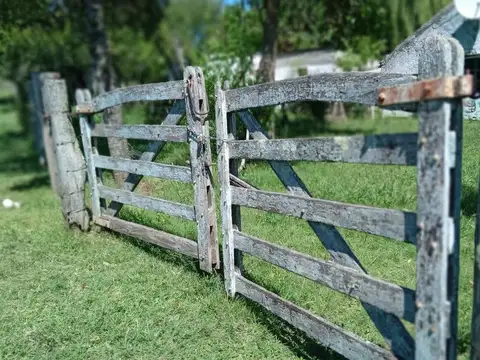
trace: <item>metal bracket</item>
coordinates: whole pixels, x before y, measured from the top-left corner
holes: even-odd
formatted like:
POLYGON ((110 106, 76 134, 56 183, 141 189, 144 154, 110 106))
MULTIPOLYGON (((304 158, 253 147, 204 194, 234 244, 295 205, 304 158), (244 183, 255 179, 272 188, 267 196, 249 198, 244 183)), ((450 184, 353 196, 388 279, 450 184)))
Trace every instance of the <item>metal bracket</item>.
POLYGON ((188 76, 186 80, 186 90, 189 103, 192 111, 197 118, 203 122, 204 122, 209 112, 208 96, 206 92, 204 78, 202 70, 198 67, 188 67, 188 76))
POLYGON ((451 76, 434 79, 430 79, 392 87, 380 88, 378 94, 378 106, 385 106, 397 104, 410 103, 432 100, 460 98, 475 96, 474 79, 471 74, 460 76, 451 76))

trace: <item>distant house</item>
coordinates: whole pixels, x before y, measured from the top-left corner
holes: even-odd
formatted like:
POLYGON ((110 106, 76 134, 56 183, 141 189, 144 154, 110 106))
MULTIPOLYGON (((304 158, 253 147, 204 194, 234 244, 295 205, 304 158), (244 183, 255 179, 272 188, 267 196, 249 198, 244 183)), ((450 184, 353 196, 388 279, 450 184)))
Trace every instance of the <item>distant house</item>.
MULTIPOLYGON (((302 75, 313 75, 322 73, 341 72, 343 71, 336 65, 336 60, 344 54, 340 51, 315 49, 317 50, 311 50, 287 53, 277 55, 275 71, 275 81, 299 77, 302 75)), ((258 70, 261 58, 261 54, 256 53, 253 57, 253 70, 258 70)), ((378 68, 380 62, 373 62, 367 65, 367 69, 373 69, 378 68)))
MULTIPOLYGON (((465 69, 469 69, 472 74, 476 77, 476 83, 480 85, 480 21, 476 20, 469 20, 459 15, 453 4, 446 7, 425 24, 411 36, 404 41, 390 54, 385 57, 381 64, 381 71, 391 73, 416 74, 418 70, 418 63, 419 55, 417 52, 417 46, 421 40, 430 35, 437 34, 442 34, 451 36, 458 40, 465 50, 465 69)), ((480 120, 480 100, 469 99, 465 99, 464 104, 464 119, 480 120)))

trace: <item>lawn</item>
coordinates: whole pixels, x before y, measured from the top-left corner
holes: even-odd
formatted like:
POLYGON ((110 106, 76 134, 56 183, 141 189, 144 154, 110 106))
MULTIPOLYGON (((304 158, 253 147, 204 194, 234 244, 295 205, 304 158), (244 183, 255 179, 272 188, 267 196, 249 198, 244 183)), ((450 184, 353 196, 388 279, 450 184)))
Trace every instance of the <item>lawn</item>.
MULTIPOLYGON (((20 209, 0 209, 0 289, 0 358, 63 358, 216 359, 281 359, 338 358, 245 299, 230 300, 226 296, 220 276, 199 274, 195 262, 182 256, 104 231, 85 234, 65 229, 57 200, 49 188, 46 172, 38 166, 29 141, 21 135, 12 109, 4 106, 0 110, 0 198, 8 197, 23 202, 20 209)), ((416 169, 407 167, 299 162, 293 165, 314 196, 337 201, 414 211, 416 206, 416 169)), ((382 339, 357 301, 246 255, 244 263, 249 277, 267 288, 323 317, 380 345, 382 339)), ((477 138, 480 123, 466 122, 464 140, 459 331, 459 350, 465 359, 469 344, 472 290, 474 214, 480 165, 477 158, 480 148, 477 138)), ((341 229, 342 233, 370 274, 397 284, 415 288, 415 246, 357 232, 341 229)), ((243 232, 322 258, 328 258, 326 252, 306 223, 296 219, 242 208, 243 232)), ((378 119, 374 120, 352 120, 323 129, 324 134, 379 133, 417 130, 416 119, 378 119)), ((190 238, 195 238, 195 228, 192 223, 167 216, 125 206, 120 217, 190 238)), ((139 187, 139 192, 186 203, 193 203, 192 190, 189 185, 146 178, 139 187)), ((280 182, 265 163, 250 162, 240 176, 263 190, 284 191, 280 182)), ((184 165, 188 152, 187 147, 168 145, 158 161, 184 165)), ((127 123, 138 122, 138 112, 126 114, 127 123)), ((107 173, 106 182, 113 185, 107 173)))

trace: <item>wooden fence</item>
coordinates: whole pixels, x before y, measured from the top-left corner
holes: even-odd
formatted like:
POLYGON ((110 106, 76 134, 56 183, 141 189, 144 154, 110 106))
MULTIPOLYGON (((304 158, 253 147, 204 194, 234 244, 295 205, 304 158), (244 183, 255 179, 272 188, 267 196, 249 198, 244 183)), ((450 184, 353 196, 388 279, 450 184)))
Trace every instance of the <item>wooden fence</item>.
POLYGON ((183 80, 161 83, 133 86, 114 90, 91 99, 86 99, 76 106, 76 113, 80 115, 80 125, 89 181, 91 190, 93 223, 127 235, 135 237, 198 259, 202 270, 211 272, 214 264, 219 265, 214 193, 212 187, 211 154, 209 142, 209 128, 206 119, 208 112, 208 100, 205 89, 203 73, 200 68, 186 67, 183 80), (95 124, 92 119, 92 115, 103 111, 111 107, 134 101, 159 101, 162 100, 176 100, 161 125, 145 125, 119 126, 104 124, 95 124), (164 213, 197 222, 197 242, 191 240, 120 219, 116 217, 123 204, 164 213), (144 175, 194 184, 194 206, 132 193, 144 175), (97 137, 113 137, 131 139, 150 140, 148 148, 138 160, 115 158, 100 155, 91 140, 97 137), (190 167, 169 165, 153 162, 167 142, 188 142, 190 146, 190 167), (119 190, 103 185, 98 169, 106 169, 130 173, 119 190), (187 126, 177 125, 185 114, 187 119, 187 126), (108 207, 102 206, 101 199, 111 200, 108 207))
POLYGON ((235 89, 222 88, 216 84, 216 115, 223 243, 223 262, 226 292, 232 297, 237 293, 259 304, 324 345, 351 359, 456 359, 460 198, 462 147, 462 97, 472 95, 473 82, 471 77, 463 75, 463 49, 455 39, 436 36, 427 39, 423 45, 426 50, 419 66, 418 77, 379 73, 324 74, 235 89), (414 103, 419 115, 419 132, 400 134, 269 140, 266 133, 248 109, 304 100, 350 102, 381 106, 414 103), (289 163, 293 160, 303 160, 413 166, 417 168, 417 213, 349 204, 314 198, 289 163), (242 253, 246 253, 358 299, 389 346, 390 352, 369 342, 286 300, 246 278, 243 271, 242 253), (405 288, 368 275, 336 226, 381 236, 415 245, 417 249, 416 289, 405 288), (242 232, 240 207, 252 208, 305 219, 332 257, 332 261, 324 261, 286 248, 242 232), (238 178, 237 165, 239 159, 267 160, 288 194, 258 190, 238 178), (236 140, 235 115, 239 117, 249 131, 253 140, 236 140), (415 324, 415 338, 408 332, 400 318, 415 324))

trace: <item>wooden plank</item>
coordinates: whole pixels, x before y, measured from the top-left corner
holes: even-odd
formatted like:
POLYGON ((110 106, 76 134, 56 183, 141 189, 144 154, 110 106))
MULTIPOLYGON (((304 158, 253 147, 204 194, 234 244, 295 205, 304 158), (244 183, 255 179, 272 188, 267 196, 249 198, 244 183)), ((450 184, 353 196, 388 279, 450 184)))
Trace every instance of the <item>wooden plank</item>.
MULTIPOLYGON (((413 358, 415 350, 415 343, 412 337, 406 329, 401 320, 392 314, 386 313, 375 307, 362 302, 362 305, 387 343, 391 348, 393 353, 399 358, 409 359, 413 358)), ((334 226, 318 222, 308 221, 309 225, 331 256, 332 260, 342 265, 350 267, 362 273, 366 273, 366 271, 345 240, 334 226)), ((284 161, 269 161, 270 166, 290 194, 311 198, 311 194, 289 163, 284 161)), ((263 130, 261 126, 249 111, 241 111, 238 114, 243 122, 248 128, 253 139, 260 140, 269 138, 263 130)))
MULTIPOLYGON (((232 112, 227 113, 227 127, 228 139, 238 139, 237 129, 236 118, 232 112)), ((231 209, 232 213, 232 225, 234 230, 242 230, 241 213, 241 207, 236 205, 232 205, 231 209)), ((229 154, 229 159, 230 179, 239 177, 240 160, 232 158, 230 151, 229 154)), ((239 274, 243 272, 243 257, 242 253, 238 249, 234 249, 234 258, 236 270, 239 274)), ((230 90, 230 85, 228 81, 224 81, 224 90, 230 90)))
POLYGON ((248 189, 258 189, 258 188, 239 178, 230 173, 230 177, 229 175, 230 181, 230 185, 233 186, 240 187, 248 189))
POLYGON ((446 76, 441 78, 424 80, 408 84, 389 87, 379 89, 379 93, 378 98, 379 104, 383 106, 432 100, 437 100, 451 98, 473 97, 474 93, 474 79, 472 75, 462 75, 458 76, 446 76))
POLYGON ((359 163, 407 165, 416 165, 417 133, 407 133, 405 134, 391 134, 360 136, 343 136, 316 138, 300 139, 229 141, 230 157, 240 159, 277 160, 291 161, 300 160, 359 163))
POLYGON ((91 195, 91 206, 92 216, 94 221, 101 215, 100 202, 100 198, 95 168, 93 161, 93 151, 91 139, 91 125, 88 117, 84 115, 79 115, 80 124, 80 128, 82 136, 82 141, 84 152, 85 160, 87 164, 87 172, 91 195))
POLYGON ((232 203, 242 206, 296 217, 301 219, 329 224, 345 228, 364 232, 414 244, 416 236, 416 218, 415 213, 350 204, 320 199, 305 198, 301 196, 233 187, 231 191, 232 195, 232 203))
POLYGON ((140 239, 141 240, 188 256, 193 258, 197 258, 197 245, 195 241, 154 229, 138 224, 119 219, 114 217, 106 216, 102 216, 95 221, 99 225, 120 233, 129 236, 140 239))
MULTIPOLYGON (((449 308, 447 300, 448 253, 449 243, 452 236, 449 216, 450 206, 450 195, 451 177, 447 154, 449 147, 448 143, 452 108, 450 102, 444 101, 430 101, 421 103, 419 107, 419 138, 425 138, 420 147, 418 156, 417 195, 417 287, 416 342, 416 359, 445 359, 447 355, 447 339, 449 335, 449 308)), ((452 59, 451 46, 446 38, 439 36, 433 36, 425 40, 431 52, 425 54, 420 65, 419 74, 422 79, 445 74, 447 63, 452 59)))
POLYGON ((234 230, 235 248, 280 267, 324 285, 330 288, 363 301, 411 322, 415 322, 415 294, 413 290, 389 283, 359 272, 353 269, 328 261, 321 260, 298 252, 234 230))
POLYGON ((76 107, 75 112, 79 114, 90 114, 99 112, 112 107, 126 103, 138 101, 151 101, 172 100, 183 99, 183 81, 179 80, 180 81, 174 81, 159 83, 137 85, 116 89, 100 95, 94 98, 90 104, 83 104, 80 106, 76 107))
POLYGON ((320 343, 334 350, 344 356, 351 359, 365 360, 376 359, 388 359, 392 360, 396 358, 389 352, 372 343, 368 342, 345 330, 307 311, 252 282, 240 276, 236 276, 237 288, 237 292, 249 299, 259 304, 269 311, 305 333, 320 343))
POLYGON ((149 176, 182 182, 191 183, 192 179, 191 169, 184 166, 179 166, 156 163, 138 160, 122 159, 99 155, 94 155, 93 159, 95 167, 105 169, 121 171, 144 176, 149 176))
POLYGON ((189 220, 195 220, 195 212, 193 207, 188 205, 155 198, 148 196, 136 194, 128 191, 111 188, 99 185, 98 186, 100 197, 130 205, 147 210, 149 210, 166 213, 170 215, 180 217, 189 220))
POLYGON ((185 126, 173 125, 124 125, 120 127, 113 124, 96 124, 92 130, 92 137, 106 137, 110 138, 115 137, 120 138, 144 140, 176 142, 187 142, 187 129, 185 126))
POLYGON ((195 213, 196 217, 199 266, 201 270, 212 273, 212 246, 217 246, 216 229, 216 222, 214 210, 213 191, 212 184, 208 172, 208 164, 211 160, 207 147, 210 146, 209 140, 205 136, 204 123, 208 107, 208 98, 206 94, 203 73, 200 68, 188 66, 184 71, 186 113, 189 133, 190 163, 194 189, 195 213), (199 107, 191 106, 196 103, 199 107))
POLYGON ((227 110, 228 112, 251 108, 277 105, 283 103, 298 101, 336 101, 374 105, 378 103, 377 88, 384 87, 415 81, 416 77, 408 75, 375 73, 371 72, 351 72, 349 73, 327 73, 308 76, 239 88, 226 91, 227 110))
MULTIPOLYGON (((460 265, 460 229, 461 207, 462 170, 463 126, 463 99, 456 99, 452 104, 450 124, 450 129, 447 140, 447 150, 449 154, 453 153, 454 157, 452 160, 446 160, 450 167, 451 178, 450 195, 450 221, 453 225, 450 238, 448 272, 448 283, 447 288, 450 305, 449 314, 450 318, 449 325, 449 337, 447 340, 447 348, 448 358, 451 360, 457 359, 458 314, 459 269, 460 265)), ((446 38, 450 45, 452 62, 446 72, 447 75, 459 75, 464 73, 464 51, 462 46, 453 38, 446 38)))
MULTIPOLYGON (((182 100, 177 100, 172 106, 168 114, 160 126, 169 125, 177 125, 185 113, 185 102, 182 100)), ((139 161, 154 161, 167 142, 164 141, 149 142, 147 150, 140 156, 139 161)), ((121 190, 134 191, 143 176, 129 173, 121 187, 121 190)), ((119 212, 123 205, 122 203, 111 201, 105 213, 110 216, 115 216, 119 212)))
POLYGON ((477 206, 475 230, 474 243, 475 247, 474 256, 474 269, 473 300, 471 326, 471 347, 470 360, 476 360, 480 359, 480 178, 479 176, 478 188, 479 190, 477 198, 477 206))
POLYGON ((229 296, 233 297, 236 293, 235 276, 236 270, 235 266, 234 247, 232 209, 232 202, 230 180, 230 173, 229 150, 227 145, 228 135, 227 112, 226 108, 225 93, 221 88, 221 84, 217 81, 215 89, 216 101, 215 105, 217 137, 218 171, 221 197, 220 202, 220 208, 222 220, 222 233, 224 280, 226 292, 229 296))

